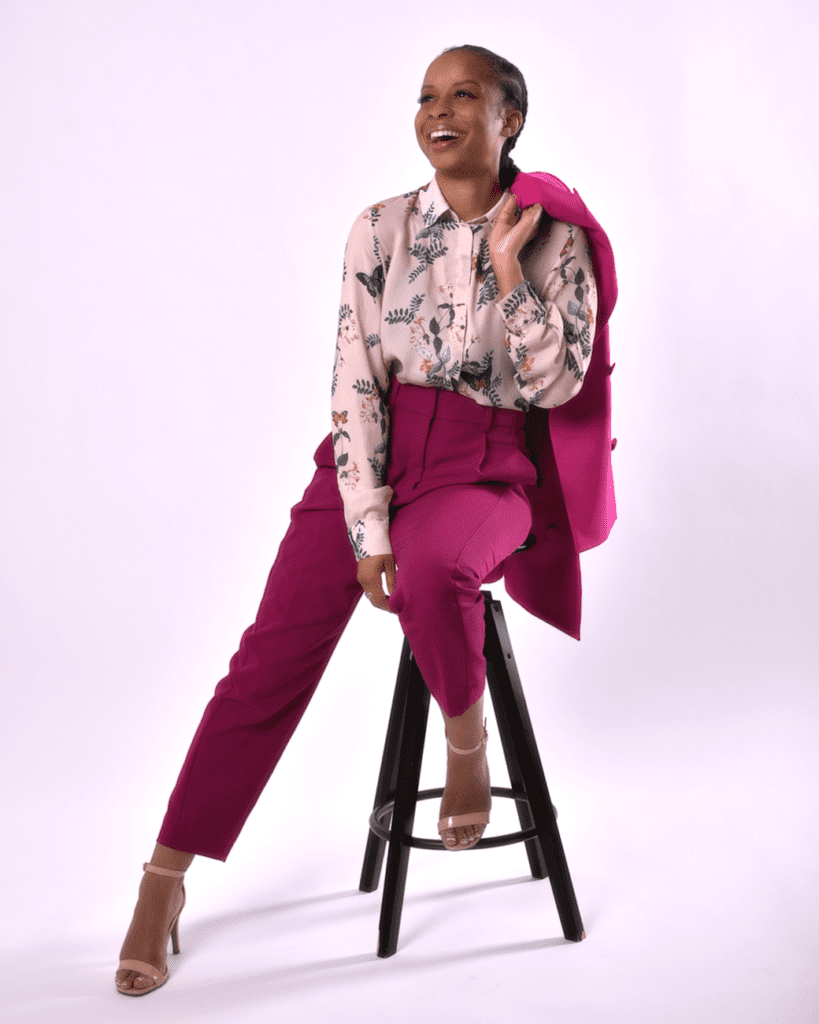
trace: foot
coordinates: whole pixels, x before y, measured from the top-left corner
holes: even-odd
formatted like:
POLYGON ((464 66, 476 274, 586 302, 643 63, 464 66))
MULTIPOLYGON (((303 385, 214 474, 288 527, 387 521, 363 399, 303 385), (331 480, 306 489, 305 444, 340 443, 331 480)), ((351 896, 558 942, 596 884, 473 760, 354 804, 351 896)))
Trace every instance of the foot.
MULTIPOLYGON (((184 904, 183 879, 164 876, 145 870, 140 884, 138 900, 131 923, 120 952, 120 960, 135 959, 155 965, 162 975, 166 970, 168 936, 171 922, 184 904)), ((120 969, 116 973, 116 987, 122 990, 151 988, 154 984, 153 979, 134 970, 120 969)))
MULTIPOLYGON (((453 752, 447 744, 447 778, 438 818, 491 810, 491 794, 489 773, 486 755, 486 745, 482 744, 473 754, 460 754, 453 752)), ((463 849, 472 845, 480 839, 485 829, 485 825, 475 824, 442 830, 441 838, 446 848, 463 849)), ((477 744, 483 735, 482 723, 480 735, 464 749, 469 749, 477 744)))

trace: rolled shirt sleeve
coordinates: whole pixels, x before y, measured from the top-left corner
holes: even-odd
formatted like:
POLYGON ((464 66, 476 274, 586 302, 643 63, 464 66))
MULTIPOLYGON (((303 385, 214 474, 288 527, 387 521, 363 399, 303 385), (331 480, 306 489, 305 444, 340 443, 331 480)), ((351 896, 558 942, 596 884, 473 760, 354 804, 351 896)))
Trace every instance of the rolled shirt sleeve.
POLYGON ((384 272, 372 223, 372 208, 368 207, 354 222, 346 245, 332 388, 332 437, 338 482, 348 534, 357 560, 374 555, 392 553, 389 535, 389 505, 394 492, 386 483, 390 433, 390 410, 388 402, 389 374, 384 362, 380 334, 384 272))
POLYGON ((586 236, 581 228, 561 222, 554 222, 552 239, 556 247, 562 243, 540 293, 527 278, 506 295, 498 298, 494 305, 506 325, 505 346, 515 366, 514 382, 521 396, 530 404, 545 408, 555 407, 569 401, 580 390, 591 356, 597 305, 597 289, 586 236))

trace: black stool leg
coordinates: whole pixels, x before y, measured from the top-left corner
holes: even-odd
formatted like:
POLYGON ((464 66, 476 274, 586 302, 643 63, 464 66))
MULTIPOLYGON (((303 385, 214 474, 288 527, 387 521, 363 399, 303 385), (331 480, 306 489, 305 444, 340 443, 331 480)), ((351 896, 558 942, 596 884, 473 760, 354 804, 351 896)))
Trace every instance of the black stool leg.
MULTIPOLYGON (((388 794, 395 792, 398 780, 398 758, 401 736, 403 731, 411 666, 414 662, 408 640, 404 638, 393 701, 391 709, 373 808, 388 802, 388 794)), ((373 892, 378 888, 386 844, 384 840, 369 829, 359 886, 361 892, 373 892)))
POLYGON ((395 791, 395 804, 392 816, 390 841, 380 919, 377 955, 384 958, 394 955, 397 950, 398 936, 402 912, 410 846, 400 840, 404 836, 411 837, 414 821, 430 698, 430 694, 414 658, 411 658, 406 708, 398 758, 398 779, 395 791))
MULTIPOLYGON (((505 695, 512 696, 512 689, 505 672, 508 660, 510 672, 517 672, 511 647, 507 652, 503 651, 492 612, 492 603, 490 591, 482 591, 485 599, 485 620, 486 626, 484 652, 487 668, 487 680, 510 781, 510 788, 517 794, 526 795, 526 789, 515 752, 515 740, 507 711, 505 695)), ((533 838, 524 843, 533 879, 543 879, 549 876, 539 838, 533 838)), ((516 801, 515 805, 522 832, 535 826, 527 800, 516 801)))
POLYGON ((490 592, 484 589, 486 632, 484 652, 487 664, 487 677, 513 791, 525 793, 530 804, 516 803, 522 828, 536 827, 539 839, 525 842, 533 877, 542 879, 544 869, 548 874, 565 939, 579 942, 585 935, 549 792, 547 786, 500 602, 492 601, 490 592))

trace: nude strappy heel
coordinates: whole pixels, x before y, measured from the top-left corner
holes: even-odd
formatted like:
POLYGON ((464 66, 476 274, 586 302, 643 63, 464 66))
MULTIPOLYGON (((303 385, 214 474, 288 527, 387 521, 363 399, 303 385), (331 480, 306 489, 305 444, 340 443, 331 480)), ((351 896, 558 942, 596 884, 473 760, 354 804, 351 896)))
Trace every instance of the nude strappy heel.
MULTIPOLYGON (((153 984, 144 988, 123 988, 115 981, 116 989, 123 994, 133 996, 140 996, 161 987, 169 978, 169 970, 166 963, 163 973, 157 966, 150 963, 134 959, 124 959, 119 962, 119 969, 133 970, 147 976, 153 980, 153 984)), ((180 951, 178 936, 178 921, 185 904, 186 897, 183 883, 182 888, 183 903, 170 925, 165 942, 166 946, 168 937, 172 940, 173 953, 177 955, 180 951)), ((146 862, 143 866, 143 870, 170 877, 183 878, 186 872, 156 866, 146 862)))
MULTIPOLYGON (((466 825, 488 825, 490 819, 489 810, 457 815, 452 815, 442 818, 438 822, 438 830, 440 836, 444 831, 466 825)), ((466 750, 455 747, 446 736, 448 748, 458 754, 470 754, 476 752, 489 741, 484 719, 484 734, 480 742, 473 748, 466 750)), ((468 844, 455 844, 450 846, 444 843, 446 849, 454 851, 460 851, 469 849, 479 841, 482 836, 478 836, 468 844)))

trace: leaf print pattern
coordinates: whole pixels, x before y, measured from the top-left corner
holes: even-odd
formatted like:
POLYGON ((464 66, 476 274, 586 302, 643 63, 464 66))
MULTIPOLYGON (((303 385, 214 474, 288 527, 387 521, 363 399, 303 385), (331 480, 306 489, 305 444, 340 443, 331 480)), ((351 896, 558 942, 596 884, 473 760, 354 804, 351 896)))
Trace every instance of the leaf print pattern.
POLYGON ((491 262, 489 251, 488 238, 481 238, 478 253, 475 259, 474 270, 476 278, 482 285, 478 296, 477 309, 479 310, 484 306, 495 301, 498 296, 498 286, 495 274, 491 262))
POLYGON ((359 519, 348 531, 357 561, 367 556, 366 550, 364 546, 365 532, 365 526, 364 521, 359 519))
POLYGON ((410 306, 406 309, 401 308, 395 311, 389 312, 385 315, 385 320, 387 324, 408 323, 412 322, 422 304, 425 297, 423 294, 413 296, 410 306))
POLYGON ((364 396, 360 404, 360 416, 363 422, 373 422, 378 424, 382 435, 382 439, 373 450, 373 455, 368 459, 378 484, 382 486, 386 479, 386 466, 388 439, 387 394, 380 387, 377 380, 372 381, 356 381, 355 389, 360 395, 364 396))
POLYGON ((331 391, 334 452, 339 486, 349 538, 357 559, 389 552, 389 506, 394 491, 386 484, 392 421, 387 397, 391 375, 406 383, 457 391, 482 405, 526 411, 532 405, 550 409, 571 399, 581 387, 591 356, 598 297, 585 233, 578 227, 543 216, 536 236, 519 254, 524 281, 507 295, 501 297, 489 253, 488 238, 506 195, 484 216, 465 223, 451 210, 434 177, 427 186, 369 206, 355 219, 345 249, 331 391))

